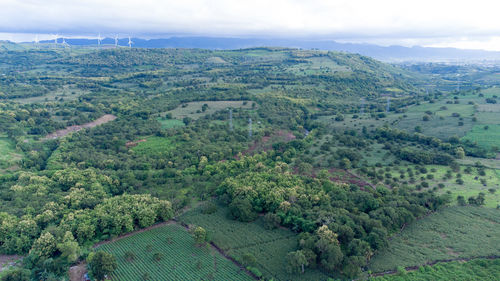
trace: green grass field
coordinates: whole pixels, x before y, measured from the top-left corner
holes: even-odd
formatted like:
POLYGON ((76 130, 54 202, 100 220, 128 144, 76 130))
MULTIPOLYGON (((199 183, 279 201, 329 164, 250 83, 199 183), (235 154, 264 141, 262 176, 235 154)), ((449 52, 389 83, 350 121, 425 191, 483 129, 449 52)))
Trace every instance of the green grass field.
POLYGON ((70 89, 66 87, 66 88, 55 91, 52 91, 45 95, 33 97, 21 98, 16 98, 11 100, 18 102, 22 104, 26 104, 46 102, 51 102, 62 99, 64 101, 76 100, 80 96, 87 94, 88 92, 83 91, 78 89, 70 89))
POLYGON ((160 124, 161 124, 162 128, 167 129, 175 128, 177 127, 181 127, 185 125, 181 120, 175 119, 164 119, 161 117, 160 117, 157 119, 160 124))
MULTIPOLYGON (((424 182, 428 184, 428 187, 420 187, 423 192, 428 190, 437 188, 438 194, 450 193, 452 197, 452 204, 456 204, 456 199, 458 195, 464 196, 466 200, 471 196, 475 197, 482 191, 485 195, 485 207, 496 208, 500 203, 500 171, 496 169, 484 169, 484 176, 480 176, 478 168, 474 167, 470 167, 470 174, 465 171, 468 166, 461 166, 459 171, 451 173, 451 178, 444 177, 452 168, 440 165, 425 165, 420 167, 427 169, 427 173, 421 173, 418 165, 409 164, 405 164, 394 169, 394 167, 389 171, 384 168, 377 169, 377 174, 384 174, 384 181, 387 179, 386 174, 390 174, 392 178, 398 180, 397 185, 404 184, 413 187, 421 186, 424 182), (414 182, 412 183, 408 169, 412 169, 414 182), (456 183, 459 175, 463 182, 463 184, 456 183), (495 189, 494 193, 490 192, 490 189, 495 189), (442 187, 438 188, 440 183, 442 187)), ((464 163, 471 165, 475 164, 470 161, 464 163)), ((355 173, 362 174, 358 169, 355 173)))
POLYGON ((171 141, 168 138, 153 136, 152 137, 148 137, 147 136, 146 141, 140 142, 134 147, 132 149, 135 153, 145 155, 150 155, 164 152, 169 150, 173 148, 174 146, 171 141))
POLYGON ((458 281, 469 281, 473 280, 492 281, 499 280, 500 264, 500 259, 489 260, 487 259, 477 259, 466 262, 457 261, 444 263, 439 263, 432 266, 423 266, 417 270, 406 273, 402 272, 398 274, 368 279, 375 281, 425 281, 429 280, 442 281, 447 281, 451 280, 458 281))
POLYGON ((411 224, 389 242, 389 247, 375 255, 369 263, 369 269, 376 273, 395 269, 399 266, 407 267, 424 264, 428 262, 439 260, 497 255, 500 251, 500 210, 488 208, 474 207, 459 207, 455 206, 443 209, 411 224))
POLYGON ((469 104, 461 97, 459 98, 460 104, 447 104, 446 101, 454 100, 451 98, 444 99, 432 104, 430 103, 423 103, 419 105, 410 107, 403 118, 396 124, 397 128, 405 130, 409 132, 414 132, 416 126, 420 126, 423 134, 445 139, 455 135, 462 137, 470 130, 474 124, 471 116, 475 111, 473 105, 469 104), (431 113, 429 121, 423 121, 423 117, 426 115, 426 111, 431 113), (457 113, 461 117, 452 117, 452 113, 457 113), (463 122, 463 126, 459 126, 459 122, 463 122))
POLYGON ((210 247, 200 247, 196 245, 194 239, 182 226, 170 224, 129 236, 111 243, 102 245, 98 249, 114 254, 118 262, 118 267, 111 277, 111 280, 129 281, 144 280, 252 280, 254 279, 232 262, 210 247), (128 261, 125 257, 125 252, 132 252, 135 256, 133 260, 128 261), (154 253, 161 253, 162 258, 158 261, 153 258, 154 253), (146 275, 150 277, 145 279, 146 275))
POLYGON ((490 124, 486 130, 484 125, 477 125, 472 128, 472 130, 463 137, 462 140, 469 140, 476 143, 480 146, 487 148, 495 147, 500 148, 500 125, 496 125, 490 124))
POLYGON ((203 214, 199 208, 188 211, 180 216, 179 220, 185 223, 204 227, 209 232, 209 239, 231 256, 237 260, 241 260, 243 255, 248 253, 253 255, 257 261, 256 267, 260 270, 266 279, 283 280, 327 280, 328 276, 324 274, 319 270, 309 269, 302 275, 290 275, 285 271, 284 258, 288 252, 296 250, 298 241, 296 234, 288 230, 279 228, 272 230, 268 230, 263 227, 259 218, 256 222, 246 223, 228 219, 225 208, 218 208, 217 212, 212 214, 203 214))
POLYGON ((5 169, 13 166, 14 165, 21 159, 22 155, 16 152, 14 142, 12 141, 6 137, 0 137, 0 169, 5 169))
POLYGON ((303 63, 297 64, 287 68, 287 71, 294 73, 296 75, 308 75, 325 73, 344 72, 352 72, 352 70, 345 66, 341 66, 336 63, 331 59, 327 57, 313 57, 308 59, 307 58, 308 63, 303 63))
POLYGON ((192 102, 186 103, 168 112, 171 113, 174 118, 181 119, 187 117, 194 119, 198 119, 206 115, 214 113, 217 111, 222 110, 229 108, 240 108, 251 109, 253 102, 251 101, 198 101, 196 102, 192 102), (202 107, 205 103, 209 107, 204 111, 202 111, 202 107))

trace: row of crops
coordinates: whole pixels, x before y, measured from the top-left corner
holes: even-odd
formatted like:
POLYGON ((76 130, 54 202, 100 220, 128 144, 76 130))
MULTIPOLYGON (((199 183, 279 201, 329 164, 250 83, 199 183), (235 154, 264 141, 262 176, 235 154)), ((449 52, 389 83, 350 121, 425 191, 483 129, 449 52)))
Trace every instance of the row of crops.
POLYGON ((285 257, 288 253, 297 249, 298 243, 298 239, 297 235, 289 230, 279 228, 271 230, 264 228, 261 217, 256 222, 246 223, 233 220, 227 218, 227 208, 218 208, 216 212, 212 214, 203 214, 199 208, 190 210, 180 216, 179 220, 189 225, 196 225, 201 226, 206 229, 209 234, 209 239, 220 248, 224 250, 228 255, 244 264, 244 256, 249 254, 255 257, 256 263, 246 265, 255 267, 262 273, 264 278, 276 280, 327 280, 329 276, 318 270, 314 269, 307 269, 305 273, 300 275, 296 275, 288 274, 285 268, 285 257))
POLYGON ((174 224, 169 224, 117 240, 112 243, 102 245, 98 249, 111 253, 117 257, 118 269, 113 273, 112 280, 178 280, 252 280, 254 279, 232 262, 210 247, 200 247, 196 245, 192 236, 181 226, 174 224))

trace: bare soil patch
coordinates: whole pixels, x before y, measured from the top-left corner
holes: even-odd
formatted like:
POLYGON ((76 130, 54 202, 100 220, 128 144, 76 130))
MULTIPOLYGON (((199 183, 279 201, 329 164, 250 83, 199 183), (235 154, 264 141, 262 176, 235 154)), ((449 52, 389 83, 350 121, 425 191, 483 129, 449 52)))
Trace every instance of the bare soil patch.
POLYGON ((107 114, 91 122, 80 125, 76 125, 70 126, 64 129, 58 130, 54 132, 47 135, 43 140, 57 139, 58 138, 63 137, 70 133, 79 131, 85 128, 92 128, 105 123, 115 120, 117 117, 111 114, 107 114))
POLYGON ((69 277, 70 281, 85 281, 84 276, 87 272, 87 268, 86 263, 82 262, 78 264, 78 265, 70 267, 69 270, 69 277))
POLYGON ((132 141, 130 141, 125 144, 126 147, 129 148, 137 146, 138 144, 142 142, 146 142, 148 140, 144 139, 140 139, 142 140, 132 141))
MULTIPOLYGON (((263 137, 259 140, 254 141, 254 143, 246 150, 241 153, 245 156, 250 155, 252 155, 258 152, 271 150, 270 149, 272 148, 272 144, 278 142, 289 142, 297 138, 295 136, 294 134, 288 131, 280 130, 275 133, 269 136, 265 136, 263 137)), ((238 158, 237 155, 236 158, 238 158)))
POLYGON ((18 260, 22 259, 22 256, 18 255, 0 255, 0 272, 6 269, 11 266, 16 265, 18 260))

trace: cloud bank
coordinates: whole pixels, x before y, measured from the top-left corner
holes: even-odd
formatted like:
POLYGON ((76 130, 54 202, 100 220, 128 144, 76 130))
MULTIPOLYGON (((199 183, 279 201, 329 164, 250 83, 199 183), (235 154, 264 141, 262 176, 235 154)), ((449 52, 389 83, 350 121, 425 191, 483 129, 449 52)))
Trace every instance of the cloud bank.
POLYGON ((439 46, 455 46, 459 43, 466 46, 500 49, 494 38, 500 34, 500 25, 497 20, 500 4, 490 0, 460 1, 444 0, 422 0, 418 1, 392 0, 366 1, 358 0, 211 0, 59 0, 0 0, 0 33, 49 33, 72 34, 131 34, 136 36, 185 35, 256 37, 288 37, 315 38, 377 43, 386 45, 396 43, 407 45, 415 44, 439 46))

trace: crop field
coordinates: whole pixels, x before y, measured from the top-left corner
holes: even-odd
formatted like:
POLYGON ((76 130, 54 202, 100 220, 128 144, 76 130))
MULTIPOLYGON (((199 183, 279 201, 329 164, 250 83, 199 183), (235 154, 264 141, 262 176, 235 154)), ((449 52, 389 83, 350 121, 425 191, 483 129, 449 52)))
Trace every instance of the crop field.
POLYGON ((237 108, 252 109, 253 101, 200 101, 194 102, 185 103, 176 108, 166 113, 171 113, 174 118, 181 119, 187 117, 194 119, 198 119, 206 115, 214 113, 217 111, 222 110, 229 108, 237 108), (205 103, 208 107, 203 112, 203 106, 205 103))
POLYGON ((480 146, 487 148, 495 147, 500 148, 500 124, 496 125, 488 125, 487 129, 482 125, 478 125, 474 126, 470 132, 461 139, 463 140, 469 140, 476 143, 480 146))
POLYGON ((370 261, 369 269, 376 273, 395 269, 399 266, 406 267, 420 265, 433 261, 460 258, 466 258, 497 255, 500 250, 500 210, 489 208, 474 207, 470 206, 464 207, 455 206, 446 208, 417 221, 411 224, 389 242, 389 247, 375 255, 370 261))
POLYGON ((98 249, 111 253, 117 257, 118 267, 111 277, 111 280, 130 281, 142 280, 254 280, 248 274, 215 250, 208 247, 202 247, 196 246, 193 237, 182 227, 173 223, 129 236, 108 244, 101 245, 98 249), (133 259, 129 256, 125 257, 127 252, 133 253, 133 259))
POLYGON ((487 259, 476 259, 466 262, 457 261, 442 263, 438 263, 432 266, 423 266, 417 270, 406 273, 402 272, 394 275, 387 275, 383 277, 372 278, 369 280, 378 281, 424 281, 428 280, 443 281, 453 280, 458 281, 480 280, 487 281, 493 281, 498 280, 497 272, 500 272, 500 259, 495 259, 491 260, 487 259))
POLYGON ((227 218, 227 208, 219 208, 214 214, 203 214, 199 208, 191 210, 180 216, 179 220, 187 224, 201 226, 207 230, 210 240, 229 255, 237 260, 241 261, 244 254, 252 254, 256 259, 258 263, 254 266, 259 269, 265 278, 277 280, 325 280, 329 277, 318 270, 311 269, 307 269, 303 275, 291 275, 286 272, 283 258, 287 253, 296 249, 298 241, 296 234, 288 230, 279 228, 272 230, 264 229, 261 219, 251 223, 246 223, 233 220, 227 218))
POLYGON ((165 119, 162 117, 160 117, 157 119, 160 124, 161 124, 162 128, 167 129, 175 128, 177 127, 181 127, 185 125, 181 120, 175 119, 165 119))
POLYGON ((140 142, 134 147, 132 149, 135 153, 143 155, 150 155, 159 153, 167 151, 173 148, 174 146, 171 141, 168 138, 153 136, 146 138, 145 141, 140 142))

